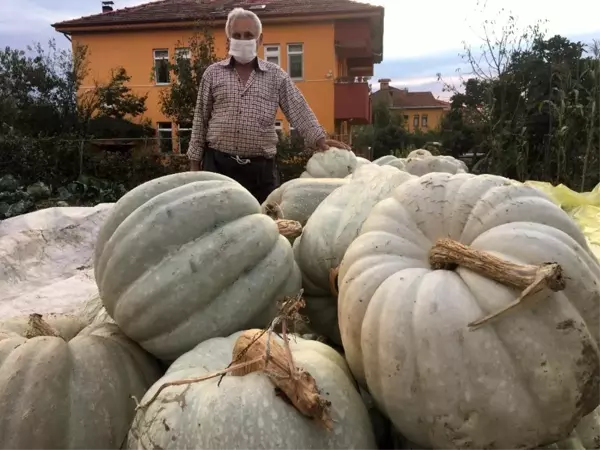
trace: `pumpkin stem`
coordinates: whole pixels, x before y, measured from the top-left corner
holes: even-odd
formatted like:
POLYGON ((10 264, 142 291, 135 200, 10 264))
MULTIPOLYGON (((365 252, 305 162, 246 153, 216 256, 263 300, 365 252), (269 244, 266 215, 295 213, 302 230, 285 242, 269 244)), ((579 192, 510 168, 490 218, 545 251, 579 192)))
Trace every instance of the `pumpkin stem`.
POLYGON ((37 337, 49 336, 50 337, 58 337, 62 338, 59 332, 42 319, 42 315, 35 313, 29 315, 28 328, 25 333, 25 338, 30 339, 37 337))
POLYGON ((302 234, 302 225, 297 221, 283 219, 279 219, 275 221, 279 229, 279 233, 283 236, 287 238, 296 238, 302 234))
POLYGON ((333 297, 337 298, 339 293, 338 284, 339 266, 336 267, 329 270, 329 285, 330 291, 333 296, 333 297))
POLYGON ((429 260, 431 267, 435 270, 453 270, 460 266, 484 276, 504 285, 518 289, 522 291, 518 298, 500 310, 468 324, 472 330, 501 317, 521 304, 528 303, 540 293, 546 294, 564 290, 566 285, 561 266, 556 263, 547 263, 535 265, 516 264, 502 259, 485 252, 473 249, 454 240, 447 238, 438 240, 429 253, 429 260))

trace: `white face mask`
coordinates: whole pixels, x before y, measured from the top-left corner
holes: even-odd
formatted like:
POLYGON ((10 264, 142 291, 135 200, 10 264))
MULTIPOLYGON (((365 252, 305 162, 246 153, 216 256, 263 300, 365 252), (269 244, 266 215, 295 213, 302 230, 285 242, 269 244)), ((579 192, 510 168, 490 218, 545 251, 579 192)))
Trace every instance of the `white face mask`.
POLYGON ((231 38, 230 40, 229 53, 235 60, 242 64, 247 64, 251 62, 257 55, 257 42, 255 39, 251 40, 240 40, 231 38))

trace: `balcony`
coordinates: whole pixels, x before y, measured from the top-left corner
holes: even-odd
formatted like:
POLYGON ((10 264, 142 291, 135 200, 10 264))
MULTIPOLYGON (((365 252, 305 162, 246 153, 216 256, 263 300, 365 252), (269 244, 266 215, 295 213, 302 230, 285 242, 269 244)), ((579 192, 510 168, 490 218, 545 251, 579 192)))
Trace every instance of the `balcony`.
POLYGON ((371 31, 371 24, 367 18, 362 20, 352 20, 336 21, 335 25, 334 34, 336 53, 339 58, 372 58, 373 54, 371 31))
POLYGON ((370 89, 367 81, 362 78, 341 78, 336 81, 334 91, 334 116, 335 120, 349 121, 351 124, 362 125, 371 123, 371 108, 370 89))

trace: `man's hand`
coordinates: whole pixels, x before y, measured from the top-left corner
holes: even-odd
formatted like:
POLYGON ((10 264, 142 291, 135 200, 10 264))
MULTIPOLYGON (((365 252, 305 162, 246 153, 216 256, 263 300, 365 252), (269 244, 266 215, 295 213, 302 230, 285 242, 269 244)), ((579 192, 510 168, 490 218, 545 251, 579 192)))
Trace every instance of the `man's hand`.
POLYGON ((352 150, 350 146, 342 142, 335 140, 322 138, 317 141, 317 151, 325 151, 329 150, 330 147, 334 147, 347 150, 352 150))

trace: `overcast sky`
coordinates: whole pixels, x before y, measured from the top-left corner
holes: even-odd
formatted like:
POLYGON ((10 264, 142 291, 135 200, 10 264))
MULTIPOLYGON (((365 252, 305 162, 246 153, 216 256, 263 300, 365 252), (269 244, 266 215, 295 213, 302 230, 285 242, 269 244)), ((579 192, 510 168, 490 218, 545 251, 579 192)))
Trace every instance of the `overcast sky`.
MULTIPOLYGON (((379 78, 392 78, 393 85, 407 87, 411 90, 432 90, 436 95, 447 96, 441 92, 441 85, 436 80, 436 75, 439 71, 448 82, 458 82, 456 68, 465 68, 459 56, 463 48, 463 41, 467 41, 475 48, 479 47, 483 19, 496 20, 502 24, 510 12, 516 16, 520 25, 525 26, 543 19, 548 21, 545 26, 550 34, 561 34, 576 40, 590 41, 595 38, 600 40, 600 0, 575 0, 571 3, 543 0, 488 0, 482 9, 483 0, 430 0, 423 2, 392 0, 362 0, 366 2, 385 6, 384 62, 376 67, 375 81, 379 78)), ((0 46, 23 47, 35 41, 45 42, 54 36, 59 44, 67 47, 68 41, 50 27, 50 23, 100 12, 102 0, 0 0, 0 46)), ((139 0, 114 0, 117 8, 143 3, 139 0)))

